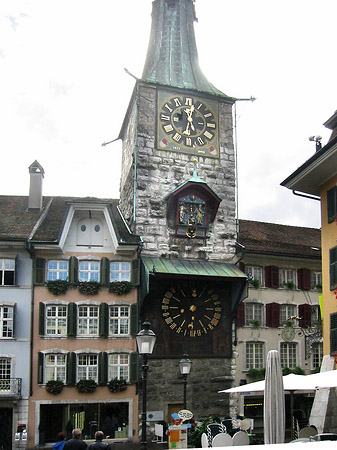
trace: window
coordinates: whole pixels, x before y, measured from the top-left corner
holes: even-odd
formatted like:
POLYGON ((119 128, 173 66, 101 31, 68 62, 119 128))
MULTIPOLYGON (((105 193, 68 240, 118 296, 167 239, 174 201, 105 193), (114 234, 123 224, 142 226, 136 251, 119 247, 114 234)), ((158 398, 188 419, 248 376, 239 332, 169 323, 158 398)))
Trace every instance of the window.
POLYGON ((315 369, 320 368, 322 362, 323 356, 323 343, 319 342, 312 344, 312 368, 315 369))
POLYGON ((0 306, 0 338, 12 338, 13 336, 13 324, 14 308, 10 306, 0 306))
POLYGON ((322 287, 322 272, 319 272, 311 271, 311 289, 321 289, 322 287))
POLYGON ((264 350, 264 344, 259 342, 247 342, 246 345, 246 369, 252 369, 250 368, 260 369, 264 367, 264 358, 263 354, 264 350))
POLYGON ((11 385, 10 381, 11 377, 11 358, 0 357, 0 392, 6 391, 10 391, 11 389, 11 385))
POLYGON ((320 307, 319 305, 312 305, 311 308, 311 325, 313 326, 317 325, 321 322, 320 307))
POLYGON ((297 355, 296 357, 297 349, 297 344, 292 342, 290 343, 286 342, 282 342, 280 346, 280 350, 281 366, 283 368, 287 367, 292 369, 296 367, 297 365, 297 355))
POLYGON ((108 365, 108 380, 116 378, 120 379, 129 380, 129 355, 124 353, 116 354, 118 353, 109 354, 108 365))
POLYGON ((128 262, 110 262, 110 282, 115 281, 130 281, 131 275, 130 267, 130 263, 128 262))
POLYGON ((330 273, 330 290, 332 290, 336 288, 337 280, 337 247, 335 247, 329 250, 330 261, 329 259, 330 273))
POLYGON ((99 282, 100 280, 100 276, 99 278, 100 272, 100 265, 98 261, 80 261, 79 264, 79 281, 95 281, 99 282))
POLYGON ((67 280, 68 278, 68 261, 48 261, 47 276, 47 280, 67 280))
POLYGON ((330 314, 330 355, 332 355, 336 353, 337 351, 337 313, 332 313, 334 314, 330 314))
POLYGON ((15 283, 15 260, 13 259, 0 259, 0 285, 14 285, 15 283))
POLYGON ((110 306, 109 321, 109 335, 128 335, 130 332, 130 306, 110 306))
POLYGON ((296 285, 296 272, 295 270, 287 269, 279 269, 280 285, 280 287, 287 287, 290 283, 294 288, 296 285))
POLYGON ((262 325, 263 321, 263 306, 262 304, 254 303, 245 303, 245 325, 247 326, 251 326, 255 324, 258 326, 262 325))
POLYGON ((47 305, 45 310, 46 318, 45 334, 49 336, 58 336, 63 335, 64 337, 67 333, 67 306, 55 305, 47 305))
POLYGON ((58 380, 66 382, 66 354, 45 354, 45 383, 51 380, 58 380))
POLYGON ((92 379, 98 382, 98 355, 94 354, 79 354, 77 358, 77 382, 80 380, 87 380, 92 379))
POLYGON ((78 306, 78 335, 83 336, 83 335, 98 336, 99 330, 99 310, 98 306, 78 306))
POLYGON ((259 281, 259 285, 262 286, 262 269, 261 267, 253 266, 246 266, 246 268, 245 273, 251 277, 253 279, 251 280, 255 280, 259 281))
POLYGON ((286 304, 282 304, 280 307, 280 325, 282 326, 286 325, 287 322, 291 322, 292 325, 296 327, 297 323, 295 320, 289 320, 289 317, 293 316, 297 316, 297 307, 296 305, 286 304))

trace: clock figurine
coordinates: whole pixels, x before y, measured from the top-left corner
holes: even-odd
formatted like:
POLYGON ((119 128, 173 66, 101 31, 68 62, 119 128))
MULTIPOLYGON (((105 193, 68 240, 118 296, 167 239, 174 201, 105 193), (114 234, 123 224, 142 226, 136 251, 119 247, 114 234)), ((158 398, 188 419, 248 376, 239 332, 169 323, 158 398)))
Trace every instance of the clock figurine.
POLYGON ((157 139, 157 145, 159 149, 182 152, 196 155, 214 157, 219 157, 218 130, 218 106, 217 102, 192 95, 184 94, 175 94, 163 91, 159 91, 158 96, 157 139))
POLYGON ((161 308, 163 318, 168 327, 174 332, 183 337, 197 338, 207 334, 219 326, 222 315, 222 309, 219 297, 215 290, 204 285, 188 284, 181 283, 170 287, 163 296, 161 308))

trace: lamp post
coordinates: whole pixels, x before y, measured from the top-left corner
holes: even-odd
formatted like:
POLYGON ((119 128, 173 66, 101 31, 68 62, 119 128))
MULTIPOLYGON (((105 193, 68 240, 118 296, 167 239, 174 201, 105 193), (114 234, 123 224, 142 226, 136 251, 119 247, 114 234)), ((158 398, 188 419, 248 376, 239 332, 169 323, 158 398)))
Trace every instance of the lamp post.
POLYGON ((179 364, 180 372, 183 376, 184 380, 184 409, 186 409, 186 397, 187 381, 187 377, 189 374, 191 369, 192 363, 188 357, 188 355, 186 354, 184 354, 182 359, 180 360, 179 364))
POLYGON ((142 414, 141 419, 142 423, 141 438, 141 449, 146 450, 147 446, 146 425, 146 417, 147 413, 146 406, 147 401, 146 396, 147 379, 148 363, 148 355, 152 353, 155 345, 156 337, 155 333, 150 329, 150 321, 145 320, 143 324, 143 328, 136 336, 137 345, 139 354, 142 355, 142 414))

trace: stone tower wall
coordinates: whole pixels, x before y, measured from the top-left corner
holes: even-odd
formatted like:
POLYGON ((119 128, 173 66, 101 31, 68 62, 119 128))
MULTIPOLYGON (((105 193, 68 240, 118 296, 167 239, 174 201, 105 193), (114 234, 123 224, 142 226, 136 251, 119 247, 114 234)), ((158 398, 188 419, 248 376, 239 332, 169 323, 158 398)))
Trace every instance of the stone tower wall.
POLYGON ((168 227, 166 215, 166 197, 185 181, 192 177, 194 165, 192 155, 155 149, 156 121, 156 88, 141 82, 134 99, 134 106, 131 110, 123 151, 123 170, 121 182, 121 209, 132 230, 143 237, 144 243, 142 255, 165 257, 227 261, 233 257, 236 234, 235 207, 235 159, 233 143, 232 105, 223 102, 219 102, 219 132, 220 158, 212 158, 197 156, 197 175, 206 182, 222 200, 215 221, 210 225, 205 239, 194 239, 176 238, 174 229, 168 227), (131 155, 137 155, 136 222, 133 221, 133 205, 134 161, 131 155), (137 113, 135 106, 137 101, 139 105, 137 113), (137 130, 134 126, 138 123, 137 130))

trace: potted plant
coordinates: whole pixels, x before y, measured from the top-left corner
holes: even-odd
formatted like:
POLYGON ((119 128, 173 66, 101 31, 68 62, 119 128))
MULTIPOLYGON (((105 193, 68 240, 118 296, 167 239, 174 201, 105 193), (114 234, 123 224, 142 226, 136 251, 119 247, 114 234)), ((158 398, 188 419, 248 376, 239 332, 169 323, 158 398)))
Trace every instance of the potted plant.
POLYGON ((128 281, 114 281, 109 284, 109 291, 110 293, 114 293, 118 295, 121 295, 129 293, 133 287, 131 283, 128 281))
POLYGON ((96 390, 97 384, 95 381, 96 380, 89 379, 87 380, 79 380, 77 384, 76 385, 76 389, 77 389, 79 393, 92 393, 96 390))
POLYGON ((252 319, 251 324, 253 327, 254 328, 256 329, 260 327, 260 321, 258 320, 253 320, 252 319))
POLYGON ((46 282, 46 286, 49 291, 50 292, 54 295, 56 296, 60 295, 65 294, 69 286, 69 282, 66 280, 50 280, 46 282))
POLYGON ((263 380, 265 377, 265 368, 258 369, 254 368, 250 368, 248 372, 248 376, 253 380, 256 381, 263 380))
POLYGON ((62 392, 64 385, 63 381, 59 380, 49 380, 46 385, 46 391, 51 394, 56 395, 62 392))
POLYGON ((101 286, 99 282, 93 281, 81 281, 83 282, 79 282, 77 286, 79 291, 81 294, 90 295, 97 295, 99 290, 101 286))
POLYGON ((260 286, 260 280, 256 279, 252 279, 250 282, 251 285, 255 288, 259 288, 260 286))
POLYGON ((115 379, 111 379, 108 383, 108 389, 111 391, 109 392, 115 393, 120 392, 126 390, 127 386, 127 381, 123 379, 113 378, 115 379))
POLYGON ((288 289, 294 289, 295 285, 293 282, 287 282, 283 284, 285 285, 284 286, 288 289))

